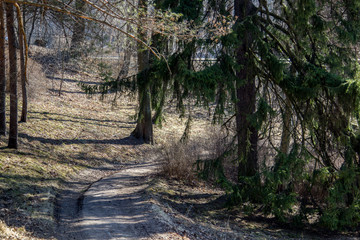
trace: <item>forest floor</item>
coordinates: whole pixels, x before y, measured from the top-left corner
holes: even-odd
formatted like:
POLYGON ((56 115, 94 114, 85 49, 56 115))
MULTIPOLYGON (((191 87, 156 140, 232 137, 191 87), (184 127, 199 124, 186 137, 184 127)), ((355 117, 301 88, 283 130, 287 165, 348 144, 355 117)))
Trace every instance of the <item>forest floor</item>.
MULTIPOLYGON (((30 51, 32 59, 29 60, 29 88, 30 96, 28 122, 19 124, 19 146, 17 150, 7 149, 7 137, 0 137, 0 239, 57 239, 59 230, 59 220, 71 223, 79 205, 79 201, 84 198, 84 193, 95 183, 127 168, 150 159, 159 159, 162 147, 170 142, 177 142, 185 128, 186 119, 180 119, 172 107, 164 109, 166 120, 161 128, 155 127, 155 146, 145 144, 130 136, 135 126, 134 118, 136 107, 136 100, 128 96, 121 96, 114 105, 113 95, 100 101, 98 94, 90 98, 79 87, 78 83, 95 84, 101 82, 98 70, 79 63, 61 63, 55 53, 39 47, 32 47, 30 51), (70 204, 66 215, 60 215, 66 203, 70 204)), ((194 179, 190 182, 164 178, 157 173, 159 169, 155 169, 147 178, 138 178, 147 184, 143 192, 162 218, 176 223, 176 229, 169 230, 167 239, 179 239, 179 237, 194 239, 203 239, 201 233, 216 234, 220 232, 228 235, 240 233, 241 238, 251 239, 326 238, 330 237, 339 239, 352 238, 352 236, 315 233, 296 230, 285 230, 270 219, 250 218, 244 215, 236 208, 229 209, 224 207, 226 200, 225 194, 222 190, 202 181, 194 179)), ((209 132, 214 131, 205 112, 201 110, 195 113, 192 135, 199 139, 208 139, 209 132)), ((215 235, 214 239, 232 239, 232 237, 222 237, 215 235)), ((114 67, 120 64, 113 62, 114 67)))

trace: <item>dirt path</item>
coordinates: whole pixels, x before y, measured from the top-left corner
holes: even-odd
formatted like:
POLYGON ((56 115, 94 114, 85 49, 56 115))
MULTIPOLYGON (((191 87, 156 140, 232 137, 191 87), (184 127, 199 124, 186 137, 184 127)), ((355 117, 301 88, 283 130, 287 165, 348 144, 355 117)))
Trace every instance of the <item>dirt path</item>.
MULTIPOLYGON (((56 239, 65 240, 73 239, 88 240, 119 240, 140 239, 144 240, 153 239, 170 239, 174 240, 181 239, 197 239, 201 240, 212 239, 307 239, 304 234, 290 236, 286 233, 263 231, 255 229, 239 229, 235 231, 228 227, 214 226, 196 222, 175 211, 167 206, 160 206, 154 203, 150 196, 145 191, 153 178, 157 165, 153 162, 144 162, 118 166, 110 166, 97 169, 88 169, 80 175, 78 180, 70 183, 68 190, 63 193, 59 200, 59 211, 58 215, 59 224, 56 239)), ((320 239, 316 237, 308 237, 312 239, 320 239)))
POLYGON ((60 223, 57 239, 158 239, 184 239, 179 235, 172 231, 170 226, 161 221, 152 204, 144 192, 157 166, 153 163, 143 163, 126 166, 123 170, 99 180, 89 186, 85 193, 79 196, 75 203, 76 194, 67 193, 63 194, 69 199, 63 199, 60 204, 62 209, 68 207, 67 213, 61 213, 59 219, 60 223))

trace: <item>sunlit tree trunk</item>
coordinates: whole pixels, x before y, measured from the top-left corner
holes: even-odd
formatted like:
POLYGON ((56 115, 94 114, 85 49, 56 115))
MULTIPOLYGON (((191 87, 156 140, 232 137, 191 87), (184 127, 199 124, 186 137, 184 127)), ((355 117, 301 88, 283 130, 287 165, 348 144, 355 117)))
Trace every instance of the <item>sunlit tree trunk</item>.
POLYGON ((16 38, 14 24, 15 23, 14 16, 14 8, 12 3, 6 3, 6 12, 8 40, 9 56, 9 62, 10 68, 9 66, 10 73, 9 71, 10 89, 10 120, 9 137, 8 148, 18 148, 18 107, 17 84, 17 63, 16 42, 16 38))
POLYGON ((25 57, 24 38, 22 30, 21 32, 21 27, 20 22, 18 26, 19 36, 19 45, 20 57, 21 77, 22 97, 22 107, 21 122, 26 122, 27 120, 28 97, 27 90, 26 70, 25 61, 25 57))
POLYGON ((6 62, 5 53, 5 32, 4 11, 4 6, 3 2, 0 2, 0 135, 6 135, 6 94, 5 90, 6 86, 6 79, 5 60, 6 62))
MULTIPOLYGON (((256 174, 258 166, 257 146, 258 142, 258 133, 256 129, 249 120, 249 116, 255 112, 256 108, 256 98, 255 75, 253 68, 253 63, 250 57, 247 56, 252 43, 252 38, 251 33, 245 32, 244 36, 239 36, 241 44, 237 50, 237 63, 242 67, 237 73, 236 94, 237 98, 236 107, 236 119, 238 142, 238 153, 239 163, 238 176, 253 176, 256 174)), ((244 20, 253 10, 254 6, 250 0, 235 0, 235 16, 237 16, 239 21, 244 20)))

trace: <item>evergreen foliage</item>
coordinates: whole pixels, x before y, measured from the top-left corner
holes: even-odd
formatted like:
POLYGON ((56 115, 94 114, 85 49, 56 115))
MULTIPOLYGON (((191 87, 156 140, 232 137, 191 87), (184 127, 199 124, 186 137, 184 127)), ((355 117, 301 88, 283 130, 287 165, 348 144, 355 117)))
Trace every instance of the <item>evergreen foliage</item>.
MULTIPOLYGON (((201 177, 214 180, 227 190, 232 204, 242 204, 247 212, 254 210, 260 210, 267 215, 271 214, 283 222, 307 223, 310 216, 319 216, 319 224, 333 230, 358 227, 360 222, 359 205, 359 171, 360 161, 359 102, 360 90, 359 69, 357 65, 356 50, 360 35, 359 24, 359 16, 360 4, 356 0, 332 1, 304 0, 286 1, 260 1, 249 16, 236 22, 231 33, 220 37, 214 37, 211 32, 206 33, 204 38, 188 42, 182 41, 177 42, 176 51, 164 52, 168 59, 154 59, 148 69, 134 76, 117 81, 104 76, 105 82, 102 86, 86 87, 87 92, 98 91, 102 92, 128 90, 134 91, 141 87, 143 82, 151 82, 152 103, 157 113, 154 121, 161 123, 161 110, 164 105, 166 96, 176 99, 179 112, 185 116, 185 103, 187 99, 196 99, 197 104, 207 107, 214 103, 213 115, 214 121, 227 123, 233 120, 228 118, 236 113, 235 106, 237 102, 236 88, 247 84, 246 79, 239 79, 235 73, 241 70, 251 71, 256 78, 256 112, 247 116, 252 125, 272 148, 275 156, 271 159, 273 164, 265 165, 265 155, 263 163, 254 177, 240 177, 237 182, 230 181, 224 173, 223 160, 234 152, 236 142, 220 157, 216 159, 198 161, 197 168, 201 177), (274 140, 285 118, 278 117, 285 112, 287 99, 289 103, 290 118, 291 148, 290 152, 281 152, 279 141, 274 140), (239 65, 236 60, 236 51, 246 39, 242 36, 251 36, 252 40, 246 51, 246 57, 251 65, 239 65), (196 69, 193 63, 196 53, 204 50, 217 58, 214 62, 204 62, 203 68, 196 69)), ((229 14, 226 1, 209 1, 206 9, 202 7, 203 1, 169 1, 165 0, 156 2, 158 8, 167 9, 183 14, 181 19, 192 20, 196 24, 209 20, 208 15, 215 16, 229 14)), ((159 46, 165 46, 168 39, 157 36, 153 43, 159 46)))

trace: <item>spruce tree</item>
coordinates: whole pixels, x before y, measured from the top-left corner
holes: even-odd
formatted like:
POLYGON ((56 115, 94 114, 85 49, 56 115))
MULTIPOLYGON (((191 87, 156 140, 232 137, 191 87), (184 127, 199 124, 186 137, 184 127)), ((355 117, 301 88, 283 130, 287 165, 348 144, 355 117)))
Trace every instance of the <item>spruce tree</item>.
MULTIPOLYGON (((144 46, 140 43, 138 43, 138 52, 137 54, 138 72, 142 73, 137 76, 138 87, 138 92, 139 108, 136 127, 132 134, 137 138, 143 139, 145 143, 153 144, 153 132, 152 119, 151 96, 151 91, 150 87, 151 83, 147 75, 150 62, 150 53, 148 49, 143 50, 144 46)), ((139 14, 139 19, 146 17, 147 13, 147 5, 148 3, 144 0, 139 0, 138 4, 139 8, 143 8, 139 14)), ((147 31, 139 26, 138 33, 140 40, 146 41, 147 31)))
MULTIPOLYGON (((258 133, 253 123, 250 122, 249 117, 256 112, 256 98, 255 75, 254 59, 250 56, 251 54, 250 49, 254 43, 254 37, 250 31, 242 31, 238 36, 240 45, 237 50, 236 60, 240 68, 236 74, 237 78, 236 85, 236 124, 238 139, 238 154, 239 162, 238 173, 239 177, 244 176, 254 176, 257 172, 258 158, 257 153, 258 133)), ((254 14, 257 12, 251 0, 234 0, 235 17, 238 17, 238 21, 241 22, 245 21, 254 14)))

